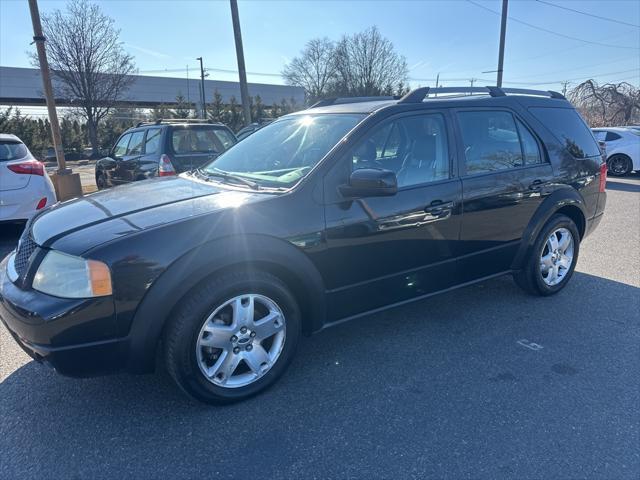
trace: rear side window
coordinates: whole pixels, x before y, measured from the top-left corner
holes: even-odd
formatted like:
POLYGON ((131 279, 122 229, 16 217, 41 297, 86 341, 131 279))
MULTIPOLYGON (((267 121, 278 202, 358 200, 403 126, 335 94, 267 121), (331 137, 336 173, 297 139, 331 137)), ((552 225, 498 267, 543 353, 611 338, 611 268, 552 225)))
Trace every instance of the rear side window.
POLYGON ((503 111, 468 111, 458 113, 458 117, 464 145, 466 173, 470 175, 496 171, 523 166, 523 155, 518 132, 514 118, 511 113, 503 111))
POLYGON ((160 142, 161 136, 161 129, 157 128, 147 129, 146 135, 145 146, 145 151, 144 149, 145 154, 152 154, 159 153, 160 142))
POLYGON ((533 107, 529 109, 532 114, 543 123, 560 142, 566 147, 570 154, 576 158, 600 157, 601 153, 599 147, 590 131, 581 117, 574 109, 568 108, 542 107, 533 107))
POLYGON ((142 152, 144 141, 145 131, 133 132, 127 151, 127 155, 140 155, 142 152))
POLYGON ((0 141, 0 162, 15 160, 23 158, 28 155, 28 151, 26 147, 23 143, 11 141, 0 141))
POLYGON ((127 149, 128 144, 132 134, 124 134, 118 141, 113 151, 113 156, 117 157, 121 157, 126 155, 127 149))
POLYGON ((618 134, 613 132, 607 132, 606 135, 605 141, 614 141, 619 139, 622 137, 618 134))

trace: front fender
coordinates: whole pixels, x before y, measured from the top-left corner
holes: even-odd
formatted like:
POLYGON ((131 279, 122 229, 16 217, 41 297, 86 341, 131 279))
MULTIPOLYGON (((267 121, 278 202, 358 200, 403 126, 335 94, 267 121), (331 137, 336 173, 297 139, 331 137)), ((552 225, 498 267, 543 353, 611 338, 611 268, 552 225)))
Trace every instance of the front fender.
POLYGON ((165 323, 179 303, 191 289, 208 277, 229 268, 264 269, 280 277, 287 283, 300 303, 303 319, 303 332, 308 333, 320 330, 324 321, 326 308, 323 282, 318 271, 302 251, 283 240, 261 235, 245 235, 241 237, 229 237, 209 242, 195 248, 171 264, 155 281, 143 298, 135 313, 129 335, 129 351, 128 370, 139 373, 148 372, 153 370, 158 345, 165 323))

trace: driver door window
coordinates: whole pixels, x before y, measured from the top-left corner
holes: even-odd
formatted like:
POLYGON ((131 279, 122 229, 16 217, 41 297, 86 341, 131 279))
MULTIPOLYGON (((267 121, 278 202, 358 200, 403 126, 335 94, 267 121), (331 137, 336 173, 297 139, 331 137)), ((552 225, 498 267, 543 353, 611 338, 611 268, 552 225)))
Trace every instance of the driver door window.
POLYGON ((428 114, 405 117, 398 119, 379 127, 358 144, 351 155, 351 161, 352 171, 361 168, 377 168, 389 170, 396 174, 399 188, 428 183, 449 178, 450 173, 449 162, 448 143, 444 117, 440 114, 428 114))
POLYGON ((114 148, 112 156, 117 157, 122 157, 126 154, 128 145, 132 134, 126 134, 121 137, 114 148))

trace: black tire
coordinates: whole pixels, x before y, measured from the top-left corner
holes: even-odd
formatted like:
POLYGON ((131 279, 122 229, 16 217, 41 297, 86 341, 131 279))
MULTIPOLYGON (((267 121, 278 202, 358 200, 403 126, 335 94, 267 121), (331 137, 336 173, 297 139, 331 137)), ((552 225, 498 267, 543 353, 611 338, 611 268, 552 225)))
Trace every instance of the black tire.
POLYGON ((98 190, 102 190, 106 188, 107 188, 106 181, 103 173, 101 172, 97 172, 96 175, 96 185, 98 189, 98 190))
POLYGON ((164 349, 164 358, 167 370, 179 387, 189 395, 203 402, 213 404, 226 404, 246 399, 263 391, 273 384, 286 370, 295 353, 301 330, 300 310, 294 297, 288 288, 280 279, 266 272, 253 270, 226 271, 209 278, 191 291, 182 301, 165 328, 163 337, 164 349), (229 388, 212 383, 200 369, 196 352, 196 347, 201 328, 209 315, 218 307, 234 297, 247 294, 263 295, 274 301, 284 314, 285 320, 285 339, 279 357, 266 373, 248 385, 234 388, 229 388))
POLYGON ((573 220, 566 216, 561 214, 555 214, 548 221, 540 232, 533 246, 527 254, 523 264, 523 268, 513 274, 515 282, 526 292, 533 295, 544 296, 552 295, 557 293, 565 287, 573 275, 579 257, 580 237, 579 232, 573 220), (573 241, 573 252, 571 265, 564 275, 561 281, 555 285, 549 285, 545 282, 540 265, 540 259, 545 250, 545 246, 551 234, 561 228, 568 230, 571 234, 573 241))
POLYGON ((622 177, 628 175, 632 170, 632 163, 631 159, 627 156, 623 154, 615 154, 610 157, 607 161, 608 174, 612 176, 618 177, 622 177))

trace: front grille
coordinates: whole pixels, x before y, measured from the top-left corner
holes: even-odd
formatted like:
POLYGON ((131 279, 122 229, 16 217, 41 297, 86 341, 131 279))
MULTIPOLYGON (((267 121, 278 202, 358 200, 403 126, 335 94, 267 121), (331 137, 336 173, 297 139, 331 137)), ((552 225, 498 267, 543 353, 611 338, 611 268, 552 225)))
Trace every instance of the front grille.
POLYGON ((27 231, 25 231, 20 240, 17 252, 16 253, 14 261, 14 267, 19 276, 22 276, 26 270, 29 264, 29 260, 31 256, 37 247, 36 243, 33 240, 27 231))

